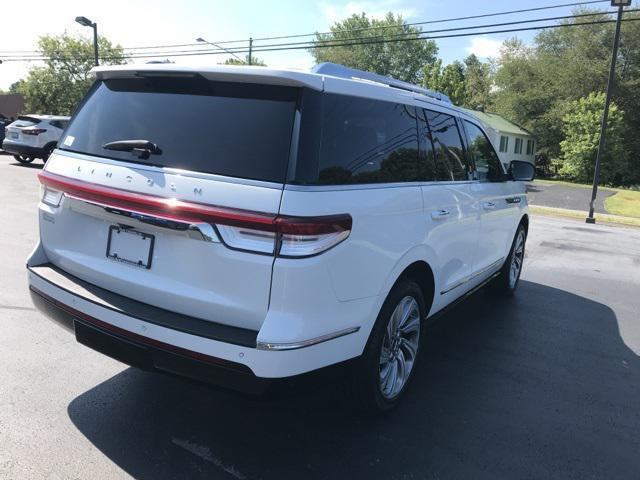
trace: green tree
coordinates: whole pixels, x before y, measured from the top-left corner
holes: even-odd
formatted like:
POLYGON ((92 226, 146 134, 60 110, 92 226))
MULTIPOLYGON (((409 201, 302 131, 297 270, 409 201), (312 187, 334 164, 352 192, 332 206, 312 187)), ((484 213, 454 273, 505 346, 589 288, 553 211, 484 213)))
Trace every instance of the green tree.
MULTIPOLYGON (((570 102, 563 118, 563 127, 564 139, 560 143, 562 158, 562 165, 559 173, 573 180, 581 182, 588 182, 592 180, 594 174, 595 160, 599 142, 600 126, 606 94, 602 93, 592 93, 578 100, 570 102)), ((616 185, 625 182, 627 173, 627 165, 622 136, 624 125, 623 113, 615 103, 611 103, 608 119, 607 137, 602 161, 600 178, 603 183, 616 185)))
POLYGON ((479 60, 476 55, 471 54, 464 60, 465 92, 465 103, 468 108, 484 111, 489 110, 492 104, 492 92, 493 80, 491 64, 479 60))
MULTIPOLYGON (((562 161, 560 144, 564 137, 564 119, 569 104, 594 92, 605 91, 610 60, 614 29, 614 25, 610 23, 545 30, 537 35, 532 46, 526 46, 516 38, 504 43, 495 78, 495 111, 523 126, 534 133, 539 139, 539 153, 562 161)), ((625 151, 629 152, 630 172, 635 172, 635 180, 628 176, 627 182, 640 182, 640 136, 636 133, 640 128, 640 97, 637 93, 640 86, 640 22, 624 22, 622 26, 621 47, 619 52, 615 95, 614 100, 624 112, 623 139, 625 151)), ((560 23, 565 24, 583 23, 585 18, 573 18, 560 23)), ((611 19, 602 12, 601 16, 590 17, 589 21, 611 19)), ((638 13, 630 12, 625 14, 625 19, 638 18, 638 13)), ((573 13, 598 13, 592 10, 577 9, 573 13)))
MULTIPOLYGON (((246 55, 244 59, 240 60, 234 57, 228 59, 224 61, 223 65, 236 65, 241 66, 246 65, 250 65, 249 60, 249 55, 246 55)), ((267 66, 267 64, 262 60, 252 55, 251 65, 260 66, 267 66)))
MULTIPOLYGON (((38 49, 43 57, 47 59, 44 67, 38 67, 31 69, 26 78, 12 85, 12 89, 25 96, 25 109, 31 113, 40 113, 64 115, 71 114, 90 86, 93 80, 89 72, 94 65, 93 41, 64 34, 59 36, 43 36, 39 38, 38 49)), ((112 45, 106 38, 100 37, 98 41, 101 64, 125 64, 125 58, 121 47, 112 45)))
POLYGON ((467 104, 465 66, 461 61, 456 61, 442 68, 442 60, 438 59, 434 63, 426 65, 423 69, 423 83, 425 87, 442 93, 446 95, 457 105, 463 106, 467 104))
POLYGON ((423 67, 436 61, 437 49, 436 43, 432 40, 379 42, 384 39, 393 40, 415 38, 421 33, 421 29, 407 25, 402 16, 388 13, 385 18, 380 20, 369 18, 363 13, 359 15, 355 14, 341 22, 335 23, 331 28, 331 32, 326 34, 317 33, 314 45, 310 50, 317 63, 331 62, 384 75, 413 83, 421 83, 423 75, 423 67), (358 43, 360 44, 330 46, 333 43, 358 43))
POLYGON ((490 63, 482 62, 473 54, 465 58, 463 62, 455 61, 443 68, 441 59, 423 67, 423 83, 425 87, 441 92, 450 97, 454 104, 472 109, 485 111, 491 108, 493 100, 493 70, 490 63))

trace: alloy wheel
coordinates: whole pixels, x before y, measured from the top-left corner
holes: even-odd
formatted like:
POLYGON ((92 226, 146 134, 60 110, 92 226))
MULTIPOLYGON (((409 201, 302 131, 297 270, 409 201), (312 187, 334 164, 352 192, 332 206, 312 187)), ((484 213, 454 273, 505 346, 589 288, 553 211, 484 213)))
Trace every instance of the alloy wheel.
POLYGON ((379 384, 382 395, 389 400, 398 396, 408 381, 418 353, 420 333, 420 306, 413 296, 406 296, 398 304, 389 319, 382 344, 379 365, 379 384))
POLYGON ((523 231, 519 231, 516 239, 514 249, 512 255, 510 268, 509 273, 509 284, 510 288, 514 288, 519 278, 522 267, 524 256, 525 235, 523 231))

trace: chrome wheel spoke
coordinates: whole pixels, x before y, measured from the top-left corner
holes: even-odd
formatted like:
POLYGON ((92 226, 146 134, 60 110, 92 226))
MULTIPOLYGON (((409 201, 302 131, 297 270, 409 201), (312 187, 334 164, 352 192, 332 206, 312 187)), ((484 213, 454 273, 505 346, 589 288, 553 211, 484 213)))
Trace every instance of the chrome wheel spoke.
POLYGON ((417 339, 415 344, 407 339, 403 338, 401 341, 401 347, 400 352, 403 352, 403 357, 409 361, 413 361, 416 357, 417 353, 417 339))
POLYGON ((395 396, 400 392, 406 381, 408 375, 406 362, 403 354, 400 350, 396 359, 397 368, 396 379, 393 392, 395 396))
POLYGON ((408 318, 404 325, 400 328, 400 332, 404 338, 405 337, 414 333, 419 332, 420 326, 420 318, 419 313, 417 313, 408 318))

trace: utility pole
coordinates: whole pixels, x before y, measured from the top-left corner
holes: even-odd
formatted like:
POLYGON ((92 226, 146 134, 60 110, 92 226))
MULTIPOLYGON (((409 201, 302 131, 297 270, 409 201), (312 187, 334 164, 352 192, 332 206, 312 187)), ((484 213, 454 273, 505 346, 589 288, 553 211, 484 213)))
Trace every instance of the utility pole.
POLYGON ((586 223, 595 224, 594 211, 595 202, 597 195, 602 157, 604 152, 609 109, 611 98, 615 84, 615 71, 618 53, 622 17, 624 7, 631 5, 631 0, 611 0, 611 5, 618 8, 611 62, 608 80, 604 110, 601 123, 601 128, 598 149, 596 159, 591 200, 589 206, 589 214, 586 219, 586 223))
POLYGON ((252 51, 253 41, 252 37, 250 37, 249 42, 249 47, 248 60, 248 64, 251 65, 252 65, 252 51))

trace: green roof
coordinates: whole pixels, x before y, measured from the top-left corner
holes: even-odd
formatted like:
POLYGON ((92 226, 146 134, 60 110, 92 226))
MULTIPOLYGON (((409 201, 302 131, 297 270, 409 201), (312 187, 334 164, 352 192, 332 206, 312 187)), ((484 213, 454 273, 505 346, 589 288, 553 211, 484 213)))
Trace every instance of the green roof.
POLYGON ((497 114, 488 112, 477 111, 461 108, 466 112, 476 117, 480 120, 499 132, 525 136, 532 136, 532 134, 516 124, 511 122, 508 120, 497 114))

